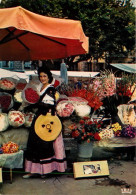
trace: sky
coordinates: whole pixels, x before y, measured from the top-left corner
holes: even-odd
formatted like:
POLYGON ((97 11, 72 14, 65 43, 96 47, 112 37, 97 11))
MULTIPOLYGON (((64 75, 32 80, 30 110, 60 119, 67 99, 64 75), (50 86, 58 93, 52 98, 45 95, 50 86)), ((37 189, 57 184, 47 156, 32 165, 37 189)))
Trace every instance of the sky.
POLYGON ((136 9, 136 0, 131 0, 131 1, 133 4, 136 9))

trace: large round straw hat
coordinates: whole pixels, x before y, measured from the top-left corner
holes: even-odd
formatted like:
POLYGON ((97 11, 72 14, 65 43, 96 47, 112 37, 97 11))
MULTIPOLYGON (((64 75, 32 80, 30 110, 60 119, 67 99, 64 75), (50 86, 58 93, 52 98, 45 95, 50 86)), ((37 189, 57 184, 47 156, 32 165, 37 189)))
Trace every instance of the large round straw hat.
POLYGON ((41 115, 36 119, 34 127, 35 129, 36 134, 43 140, 46 141, 52 141, 56 139, 60 133, 62 129, 62 125, 60 120, 56 115, 54 116, 51 115, 51 113, 47 113, 47 115, 41 115))

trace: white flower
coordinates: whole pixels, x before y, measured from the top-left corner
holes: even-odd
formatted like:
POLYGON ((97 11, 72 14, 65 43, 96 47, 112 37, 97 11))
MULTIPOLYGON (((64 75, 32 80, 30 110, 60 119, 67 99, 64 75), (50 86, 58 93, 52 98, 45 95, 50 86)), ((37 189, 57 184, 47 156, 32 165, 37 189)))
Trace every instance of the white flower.
POLYGON ((7 114, 3 113, 1 113, 0 116, 0 131, 4 131, 8 128, 9 124, 7 114))
POLYGON ((75 111, 78 116, 83 117, 88 116, 90 114, 91 108, 89 105, 75 105, 75 111))

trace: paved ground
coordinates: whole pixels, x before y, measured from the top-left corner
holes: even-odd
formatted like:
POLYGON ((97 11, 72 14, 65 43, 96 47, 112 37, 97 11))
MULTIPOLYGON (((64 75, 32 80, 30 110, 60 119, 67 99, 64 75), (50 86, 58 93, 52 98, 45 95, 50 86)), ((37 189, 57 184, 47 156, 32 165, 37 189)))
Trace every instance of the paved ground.
MULTIPOLYGON (((14 195, 52 195, 112 195, 129 194, 136 195, 136 160, 132 161, 124 159, 117 159, 117 155, 109 153, 105 157, 104 155, 107 152, 103 153, 103 157, 108 159, 108 163, 110 174, 108 177, 95 178, 91 178, 81 179, 75 180, 73 176, 72 162, 76 160, 75 157, 76 157, 74 153, 67 153, 68 161, 68 171, 64 174, 59 174, 55 173, 43 179, 39 178, 23 179, 22 177, 24 173, 23 169, 18 170, 14 170, 13 175, 13 180, 12 184, 10 183, 9 174, 8 170, 3 170, 3 183, 1 186, 0 193, 7 195, 11 194, 14 195), (121 189, 129 189, 129 193, 122 193, 121 189)), ((95 151, 97 154, 98 156, 98 151, 95 151)), ((95 160, 95 158, 92 159, 95 160)))

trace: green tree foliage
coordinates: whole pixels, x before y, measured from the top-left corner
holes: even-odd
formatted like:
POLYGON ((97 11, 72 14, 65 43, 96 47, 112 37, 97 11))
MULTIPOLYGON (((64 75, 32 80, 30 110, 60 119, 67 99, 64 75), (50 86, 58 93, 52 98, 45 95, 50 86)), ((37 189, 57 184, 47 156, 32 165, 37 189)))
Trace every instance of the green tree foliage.
POLYGON ((81 21, 85 33, 89 38, 90 56, 94 56, 96 58, 102 57, 104 53, 108 52, 110 55, 110 57, 119 56, 120 54, 127 55, 130 51, 134 49, 135 41, 135 10, 131 3, 131 0, 52 0, 10 0, 2 0, 1 7, 6 7, 21 6, 27 9, 36 13, 48 16, 63 18, 67 18, 81 21))

